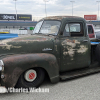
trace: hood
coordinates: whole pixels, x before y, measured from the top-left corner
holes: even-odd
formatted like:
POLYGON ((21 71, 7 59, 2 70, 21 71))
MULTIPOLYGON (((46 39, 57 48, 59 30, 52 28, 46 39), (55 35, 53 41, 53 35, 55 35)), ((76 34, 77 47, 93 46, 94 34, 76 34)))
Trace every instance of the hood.
POLYGON ((46 36, 42 35, 44 36, 34 35, 29 35, 25 36, 21 36, 17 38, 2 40, 0 42, 0 56, 5 55, 14 54, 18 54, 27 53, 25 54, 30 53, 39 53, 48 52, 52 52, 53 50, 53 46, 54 36, 46 36))

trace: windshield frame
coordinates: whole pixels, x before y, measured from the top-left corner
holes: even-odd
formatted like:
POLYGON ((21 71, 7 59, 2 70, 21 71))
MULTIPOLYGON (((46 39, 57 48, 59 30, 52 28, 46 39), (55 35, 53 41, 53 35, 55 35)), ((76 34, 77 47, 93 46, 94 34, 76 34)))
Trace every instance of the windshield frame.
MULTIPOLYGON (((44 20, 42 20, 38 21, 38 22, 35 27, 36 27, 39 22, 43 22, 42 23, 38 32, 38 33, 35 32, 35 33, 32 34, 37 34, 39 33, 44 22, 44 20)), ((33 31, 34 32, 35 28, 33 31)))
POLYGON ((61 25, 62 22, 59 20, 50 19, 46 19, 46 20, 40 20, 37 24, 42 21, 43 21, 39 30, 38 33, 33 33, 35 34, 39 34, 46 35, 50 35, 49 34, 41 33, 40 32, 40 31, 44 22, 45 21, 59 21, 60 23, 60 24, 57 34, 50 34, 51 36, 52 35, 57 36, 59 32, 61 25))

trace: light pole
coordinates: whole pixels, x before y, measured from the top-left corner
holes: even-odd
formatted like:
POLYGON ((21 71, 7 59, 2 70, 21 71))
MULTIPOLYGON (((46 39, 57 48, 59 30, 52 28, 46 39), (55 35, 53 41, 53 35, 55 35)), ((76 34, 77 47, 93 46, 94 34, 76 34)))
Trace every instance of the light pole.
POLYGON ((16 3, 17 0, 12 0, 15 1, 15 5, 16 17, 16 21, 17 19, 17 14, 16 3))
POLYGON ((72 17, 73 15, 73 3, 76 1, 70 1, 72 4, 72 17))
POLYGON ((96 1, 98 4, 98 19, 99 17, 99 5, 100 1, 96 1))
POLYGON ((46 2, 48 2, 48 0, 43 0, 45 3, 45 12, 47 18, 47 16, 46 6, 46 2))

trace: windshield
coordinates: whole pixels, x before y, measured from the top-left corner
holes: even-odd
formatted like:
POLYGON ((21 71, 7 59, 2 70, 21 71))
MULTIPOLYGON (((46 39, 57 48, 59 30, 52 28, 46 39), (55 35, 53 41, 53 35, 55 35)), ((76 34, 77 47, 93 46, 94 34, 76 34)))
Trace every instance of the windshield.
POLYGON ((46 35, 50 34, 57 35, 61 22, 59 21, 43 21, 45 22, 41 21, 38 23, 37 24, 33 32, 33 33, 37 33, 48 34, 46 35))

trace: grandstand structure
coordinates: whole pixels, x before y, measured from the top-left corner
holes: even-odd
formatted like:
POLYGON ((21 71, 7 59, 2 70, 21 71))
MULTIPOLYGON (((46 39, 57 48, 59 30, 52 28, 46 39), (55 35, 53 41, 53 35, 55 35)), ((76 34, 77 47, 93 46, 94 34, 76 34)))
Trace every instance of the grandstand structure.
POLYGON ((31 34, 33 30, 32 30, 35 26, 37 22, 38 21, 0 21, 0 32, 5 32, 6 34, 6 32, 10 33, 21 34, 31 34))

